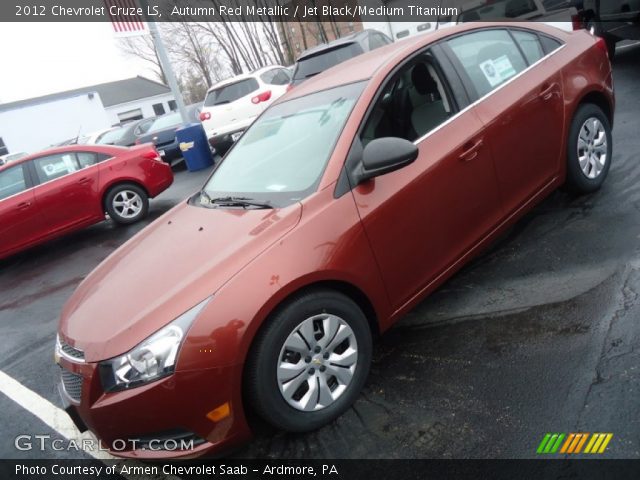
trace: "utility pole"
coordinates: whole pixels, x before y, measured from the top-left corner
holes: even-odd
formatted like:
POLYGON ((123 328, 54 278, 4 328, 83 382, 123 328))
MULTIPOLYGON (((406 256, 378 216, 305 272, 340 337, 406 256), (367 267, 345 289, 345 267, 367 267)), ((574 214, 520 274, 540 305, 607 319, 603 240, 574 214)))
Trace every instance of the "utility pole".
POLYGON ((175 75, 155 21, 149 19, 148 10, 148 4, 147 0, 140 0, 140 4, 144 14, 158 57, 167 80, 168 85, 175 99, 178 110, 184 123, 190 123, 184 103, 175 75))

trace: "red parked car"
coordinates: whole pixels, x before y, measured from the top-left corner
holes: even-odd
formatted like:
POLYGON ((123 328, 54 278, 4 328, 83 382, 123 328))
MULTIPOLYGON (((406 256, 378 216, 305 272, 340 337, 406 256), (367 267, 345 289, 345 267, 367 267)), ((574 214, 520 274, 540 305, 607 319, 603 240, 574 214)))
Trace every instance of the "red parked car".
POLYGON ((72 145, 46 150, 0 167, 0 259, 45 241, 104 220, 106 212, 116 223, 127 224, 140 220, 147 214, 149 198, 153 198, 171 185, 173 177, 170 167, 163 162, 154 148, 148 145, 131 148, 91 145, 72 145))
POLYGON ((408 39, 354 58, 307 81, 278 100, 257 119, 214 170, 201 192, 175 207, 120 248, 84 280, 62 311, 56 350, 62 370, 61 394, 78 426, 92 430, 118 455, 132 457, 178 457, 218 452, 251 437, 246 413, 249 408, 274 426, 291 431, 309 431, 331 422, 353 404, 366 380, 372 353, 372 337, 388 328, 549 193, 563 184, 577 192, 593 192, 603 183, 611 163, 614 102, 611 67, 604 42, 583 31, 568 33, 540 24, 506 23, 474 23, 408 39))

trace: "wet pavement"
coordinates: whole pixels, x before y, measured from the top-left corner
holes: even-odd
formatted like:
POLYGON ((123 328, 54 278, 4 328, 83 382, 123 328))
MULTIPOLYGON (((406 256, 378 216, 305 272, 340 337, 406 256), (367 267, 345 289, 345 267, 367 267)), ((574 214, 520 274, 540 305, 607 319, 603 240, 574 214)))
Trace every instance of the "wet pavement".
MULTIPOLYGON (((560 191, 551 195, 489 250, 461 271, 377 342, 370 378, 356 405, 337 421, 319 431, 302 435, 283 434, 258 423, 255 441, 233 454, 240 458, 532 458, 545 432, 610 432, 615 434, 605 454, 606 458, 640 458, 640 204, 640 45, 620 49, 614 66, 618 105, 615 121, 613 165, 603 188, 595 194, 576 198, 560 191)), ((145 225, 118 227, 106 222, 0 262, 0 369, 57 405, 56 368, 51 361, 57 320, 62 305, 82 278, 112 251, 145 225)), ((0 458, 60 458, 60 454, 52 451, 24 453, 15 450, 12 439, 20 433, 54 433, 0 393, 0 417, 5 433, 0 440, 0 458)), ((206 173, 177 172, 175 185, 152 203, 149 222, 199 188, 206 173)))

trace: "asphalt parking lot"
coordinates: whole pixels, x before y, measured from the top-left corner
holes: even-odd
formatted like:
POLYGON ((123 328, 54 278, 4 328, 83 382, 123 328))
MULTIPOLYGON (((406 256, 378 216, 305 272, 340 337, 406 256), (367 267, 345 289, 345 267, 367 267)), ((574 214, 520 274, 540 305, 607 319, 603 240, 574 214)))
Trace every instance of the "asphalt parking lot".
MULTIPOLYGON (((640 83, 640 45, 622 45, 614 65, 618 107, 615 120, 613 165, 603 189, 594 195, 575 198, 563 192, 554 193, 526 217, 494 247, 464 269, 377 342, 369 381, 355 406, 334 423, 314 433, 302 435, 284 434, 258 424, 256 440, 233 455, 243 458, 530 458, 545 432, 611 432, 615 435, 605 454, 608 458, 640 458, 640 246, 640 83)), ((199 187, 209 171, 194 173, 179 171, 173 186, 151 203, 150 216, 145 222, 125 228, 106 222, 0 262, 0 370, 54 404, 58 404, 57 371, 52 359, 58 315, 62 306, 85 275, 128 238, 199 187)), ((17 451, 13 440, 19 434, 59 434, 15 402, 0 393, 0 421, 4 434, 0 439, 1 458, 74 458, 84 454, 46 450, 17 451)))

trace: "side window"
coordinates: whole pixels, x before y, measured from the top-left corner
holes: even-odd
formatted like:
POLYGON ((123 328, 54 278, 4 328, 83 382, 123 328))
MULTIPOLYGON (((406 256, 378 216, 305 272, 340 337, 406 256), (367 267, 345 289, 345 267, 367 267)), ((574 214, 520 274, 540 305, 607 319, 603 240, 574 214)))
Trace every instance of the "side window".
POLYGON ((79 167, 74 153, 65 153, 47 156, 32 160, 40 183, 47 182, 64 176, 79 170, 79 167))
POLYGON ((286 69, 277 69, 276 74, 275 74, 272 82, 276 85, 285 85, 291 82, 291 77, 289 73, 286 69))
POLYGON ((100 161, 97 154, 90 152, 76 152, 76 155, 80 168, 85 168, 96 164, 100 161))
POLYGON ((284 69, 277 68, 264 73, 261 75, 261 79, 266 83, 273 85, 285 85, 290 83, 290 77, 287 71, 284 69))
POLYGON ((141 122, 136 126, 134 131, 134 135, 139 136, 140 136, 148 132, 149 129, 153 123, 154 119, 150 118, 151 119, 146 119, 145 121, 141 122))
POLYGON ((276 70, 268 70, 260 75, 261 80, 266 83, 268 84, 272 84, 272 81, 276 72, 276 70))
POLYGON ((525 69, 527 65, 518 48, 509 34, 506 30, 487 30, 459 36, 447 41, 455 56, 459 60, 474 86, 479 97, 486 95, 525 69))
POLYGON ((25 180, 23 164, 21 164, 0 172, 0 200, 4 199, 10 196, 15 195, 27 189, 25 180))
POLYGON ((548 54, 556 50, 562 46, 561 42, 545 35, 541 35, 540 40, 543 48, 546 54, 548 54))
POLYGON ((403 138, 410 141, 414 141, 425 135, 440 125, 453 115, 452 103, 447 94, 444 80, 437 67, 434 59, 429 55, 422 55, 415 60, 403 67, 385 87, 371 112, 361 135, 361 140, 364 146, 373 139, 389 136, 403 138))
POLYGON ((537 35, 527 32, 516 30, 512 31, 512 32, 518 44, 522 50, 525 56, 527 61, 530 65, 538 61, 544 57, 544 52, 537 35))
POLYGON ((368 40, 369 44, 369 50, 373 50, 381 47, 386 45, 388 43, 383 36, 376 33, 371 33, 368 40))

